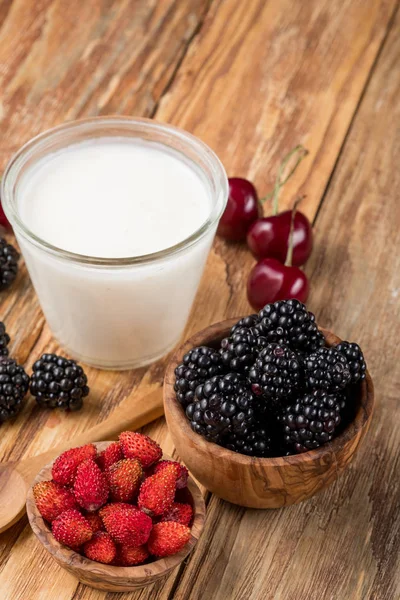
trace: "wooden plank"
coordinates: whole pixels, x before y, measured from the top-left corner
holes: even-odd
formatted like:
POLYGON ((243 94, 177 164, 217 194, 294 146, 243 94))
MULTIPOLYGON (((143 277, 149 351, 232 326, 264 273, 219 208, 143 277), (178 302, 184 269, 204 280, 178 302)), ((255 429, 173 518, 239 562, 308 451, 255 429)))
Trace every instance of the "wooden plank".
MULTIPOLYGON (((302 208, 312 220, 316 213, 356 106, 385 33, 395 2, 336 1, 324 0, 298 3, 288 0, 277 2, 228 0, 213 4, 199 36, 194 39, 169 91, 161 100, 156 118, 179 125, 199 136, 217 152, 230 175, 246 176, 252 180, 262 196, 272 189, 277 167, 283 155, 300 142, 310 150, 310 157, 304 161, 282 195, 281 208, 292 206, 294 196, 298 191, 307 195, 302 208)), ((207 271, 193 312, 188 331, 195 331, 215 321, 244 313, 249 310, 245 289, 246 277, 254 261, 245 247, 218 241, 210 258, 207 271)))
POLYGON ((10 3, 2 3, 0 35, 0 84, 2 92, 0 108, 0 167, 3 168, 13 152, 34 135, 62 122, 85 116, 122 113, 147 116, 152 113, 182 57, 208 6, 208 0, 188 0, 182 3, 177 0, 109 0, 105 2, 97 0, 42 0, 35 2, 28 0, 15 0, 10 3))
MULTIPOLYGON (((300 187, 310 192, 306 209, 311 217, 315 214, 352 116, 383 38, 396 0, 375 0, 369 3, 316 1, 299 4, 292 0, 243 3, 238 0, 213 2, 205 25, 194 40, 173 84, 155 116, 187 128, 204 139, 219 153, 229 172, 246 175, 254 179, 263 194, 270 187, 278 160, 294 143, 303 142, 313 151, 314 160, 302 165, 287 192, 285 203, 290 203, 293 191, 300 187)), ((165 360, 148 369, 124 374, 106 374, 90 369, 89 376, 93 391, 81 415, 45 414, 29 404, 13 425, 4 427, 0 453, 16 457, 41 451, 56 443, 61 435, 64 439, 104 418, 115 405, 138 389, 146 390, 162 380, 165 360)), ((53 85, 51 76, 47 80, 50 91, 37 87, 30 113, 15 111, 18 117, 7 127, 8 153, 21 143, 19 120, 26 136, 53 123, 51 119, 40 122, 33 105, 39 102, 41 115, 51 109, 54 122, 79 115, 110 111, 110 102, 116 102, 114 110, 125 112, 148 110, 141 96, 153 86, 138 91, 138 110, 124 104, 131 74, 116 81, 120 94, 113 95, 115 78, 107 77, 103 88, 106 100, 103 105, 100 93, 90 90, 87 74, 103 63, 110 50, 101 46, 99 62, 84 66, 76 88, 67 86, 63 78, 53 85), (65 106, 60 105, 71 88, 76 98, 65 98, 65 106)), ((219 319, 249 311, 242 285, 252 261, 244 249, 218 241, 212 253, 187 333, 219 319)), ((12 300, 6 299, 0 306, 12 334, 18 336, 13 349, 28 365, 45 350, 56 350, 47 326, 41 329, 41 312, 22 272, 12 300), (21 337, 30 335, 30 342, 21 346, 21 337), (21 289, 26 289, 25 299, 21 297, 21 289)), ((21 537, 13 529, 4 535, 10 547, 15 538, 18 550, 5 557, 1 579, 16 582, 9 589, 11 594, 24 590, 24 580, 35 579, 31 600, 51 597, 51 582, 38 567, 45 558, 44 551, 35 545, 35 559, 19 545, 21 537)), ((237 514, 212 509, 209 524, 212 530, 225 522, 231 530, 226 550, 238 531, 237 514)), ((173 578, 142 592, 130 594, 126 598, 173 598, 173 578)), ((146 429, 162 442, 167 453, 173 449, 164 424, 160 422, 146 429)), ((148 49, 137 55, 138 69, 143 70, 154 63, 147 57, 157 33, 148 33, 148 49)), ((95 600, 106 597, 102 593, 78 586, 74 598, 95 600)), ((54 576, 72 596, 76 588, 54 564, 54 576)), ((35 41, 30 67, 49 55, 35 41)), ((210 538, 205 538, 190 564, 196 565, 204 556, 204 544, 210 545, 210 538)), ((50 48, 59 54, 62 41, 55 34, 50 48)), ((226 551, 212 540, 213 556, 226 551)), ((135 40, 137 23, 130 30, 125 18, 123 24, 135 40)), ((22 110, 18 95, 11 94, 10 101, 22 110)), ((129 57, 132 50, 121 43, 119 50, 129 57)), ((159 57, 154 64, 153 81, 160 68, 159 57)), ((119 30, 112 39, 117 46, 122 35, 119 30)), ((24 85, 22 91, 24 102, 30 98, 24 85)), ((74 67, 70 67, 69 76, 74 83, 74 67)), ((20 82, 30 74, 23 68, 20 82)), ((52 74, 56 78, 57 64, 54 60, 52 74)), ((0 57, 5 53, 0 40, 0 57)), ((90 2, 94 11, 98 3, 90 2)), ((29 536, 25 528, 21 536, 29 536)), ((241 570, 237 562, 235 574, 241 570)), ((110 28, 115 31, 111 16, 110 28)), ((37 27, 37 18, 31 28, 37 27)))
POLYGON ((291 205, 293 195, 300 189, 308 196, 301 209, 313 218, 372 65, 385 33, 387 24, 396 2, 355 0, 294 2, 290 0, 242 2, 238 0, 226 0, 213 3, 200 34, 193 42, 168 93, 162 97, 156 118, 176 124, 196 134, 214 149, 231 175, 244 175, 252 180, 262 196, 272 189, 277 167, 284 153, 301 141, 310 151, 310 156, 285 190, 283 205, 291 205))
MULTIPOLYGON (((200 25, 209 4, 208 0, 190 0, 184 3, 173 0, 129 0, 101 2, 94 0, 64 3, 60 0, 49 0, 33 3, 28 0, 1 3, 0 11, 0 78, 2 89, 0 109, 0 130, 1 134, 0 163, 3 167, 14 151, 30 137, 60 122, 86 115, 120 113, 124 112, 147 116, 152 113, 182 57, 191 38, 200 25)), ((55 565, 38 546, 24 520, 0 537, 0 557, 2 573, 1 598, 72 598, 77 587, 76 579, 57 568, 55 577, 49 579, 48 572, 55 565), (20 560, 29 569, 21 578, 20 560), (14 561, 9 562, 11 548, 14 561)), ((102 387, 91 376, 92 394, 83 419, 70 419, 63 415, 40 413, 32 403, 10 428, 8 423, 2 429, 1 460, 20 456, 32 441, 33 452, 39 452, 60 439, 60 425, 64 439, 105 417, 111 406, 130 394, 136 383, 128 376, 121 385, 117 376, 108 391, 111 401, 101 406, 102 387), (36 443, 35 437, 44 426, 50 436, 46 443, 36 443)), ((12 354, 22 363, 32 363, 31 350, 37 341, 50 338, 47 328, 43 331, 44 320, 24 265, 11 292, 0 299, 0 313, 13 339, 11 347, 12 354)), ((169 590, 175 580, 173 575, 169 582, 163 582, 164 589, 169 590)))
POLYGON ((317 221, 315 251, 307 268, 312 284, 311 302, 322 324, 347 339, 358 341, 363 347, 375 382, 378 404, 369 435, 355 462, 335 485, 310 501, 278 511, 246 511, 213 498, 209 509, 208 528, 175 593, 175 600, 200 598, 227 599, 338 600, 357 599, 392 600, 400 597, 399 561, 400 553, 400 528, 399 509, 400 487, 400 435, 398 427, 400 412, 398 399, 400 350, 398 340, 400 317, 400 232, 400 208, 397 191, 400 185, 398 168, 400 119, 398 66, 400 58, 400 17, 399 13, 357 115, 317 221))

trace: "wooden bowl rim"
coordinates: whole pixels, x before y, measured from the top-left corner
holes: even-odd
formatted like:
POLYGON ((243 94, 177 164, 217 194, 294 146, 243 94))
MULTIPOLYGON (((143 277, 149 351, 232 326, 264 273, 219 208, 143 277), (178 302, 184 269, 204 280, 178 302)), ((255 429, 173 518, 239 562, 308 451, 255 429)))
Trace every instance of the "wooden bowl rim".
MULTIPOLYGON (((165 575, 182 562, 195 546, 204 528, 206 508, 203 496, 199 487, 189 474, 187 486, 193 500, 194 517, 191 527, 191 539, 179 553, 141 565, 127 567, 110 565, 93 561, 55 540, 48 526, 37 509, 33 494, 33 486, 39 482, 51 479, 51 469, 55 459, 40 470, 28 491, 26 506, 27 514, 31 528, 38 539, 48 552, 62 563, 66 563, 71 570, 79 570, 95 575, 99 579, 103 578, 108 579, 113 578, 115 582, 128 579, 135 580, 148 579, 159 579, 165 572, 165 575), (163 567, 154 573, 149 573, 149 569, 156 564, 163 567), (70 562, 71 558, 75 559, 71 566, 70 562)), ((98 450, 104 450, 112 441, 93 442, 98 450)), ((169 460, 175 460, 164 453, 162 459, 169 460)))
MULTIPOLYGON (((239 465, 252 466, 256 460, 264 468, 281 468, 291 465, 296 465, 323 460, 329 456, 337 454, 344 446, 356 436, 358 432, 368 425, 374 410, 374 389, 371 377, 367 369, 365 379, 361 384, 361 394, 365 401, 361 402, 354 419, 346 427, 341 433, 330 442, 316 449, 299 454, 271 458, 252 457, 234 452, 207 440, 192 430, 180 404, 176 398, 174 387, 174 371, 177 365, 181 363, 183 357, 191 348, 203 345, 207 345, 214 340, 227 336, 231 328, 242 317, 238 317, 216 323, 198 332, 192 336, 176 349, 170 360, 165 373, 163 389, 164 406, 171 415, 172 419, 181 430, 181 434, 188 437, 193 444, 198 447, 200 451, 211 453, 221 460, 226 459, 239 465)), ((324 335, 329 346, 339 343, 343 340, 325 328, 318 327, 324 335)))

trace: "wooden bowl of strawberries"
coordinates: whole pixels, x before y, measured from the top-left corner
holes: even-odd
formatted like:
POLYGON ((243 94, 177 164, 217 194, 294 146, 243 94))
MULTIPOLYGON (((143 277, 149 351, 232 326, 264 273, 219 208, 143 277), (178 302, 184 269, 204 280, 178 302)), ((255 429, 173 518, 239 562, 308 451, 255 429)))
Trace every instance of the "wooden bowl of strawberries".
POLYGON ((205 506, 202 494, 184 466, 162 455, 161 447, 149 437, 139 433, 122 432, 117 442, 106 441, 70 449, 40 471, 28 493, 27 500, 27 513, 33 532, 59 565, 76 577, 80 582, 95 588, 108 591, 129 591, 148 585, 169 574, 193 549, 203 529, 205 516, 205 506))
POLYGON ((196 334, 177 349, 167 368, 164 383, 164 410, 170 434, 180 457, 200 483, 220 498, 239 505, 254 508, 278 508, 306 500, 335 481, 351 462, 370 425, 374 403, 373 385, 361 350, 356 343, 343 342, 331 332, 317 327, 314 316, 298 301, 290 300, 268 305, 257 315, 217 323, 196 334))

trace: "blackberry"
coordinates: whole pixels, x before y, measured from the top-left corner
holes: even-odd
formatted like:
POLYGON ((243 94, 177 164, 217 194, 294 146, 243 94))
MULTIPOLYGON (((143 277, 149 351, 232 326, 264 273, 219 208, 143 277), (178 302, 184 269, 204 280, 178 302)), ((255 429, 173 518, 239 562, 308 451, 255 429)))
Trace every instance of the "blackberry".
POLYGON ((351 378, 351 383, 356 384, 361 381, 365 379, 366 375, 366 365, 365 361, 364 356, 361 349, 358 344, 344 341, 336 346, 336 350, 342 354, 346 358, 350 368, 351 378))
POLYGON ((13 282, 17 276, 19 255, 16 249, 10 244, 8 244, 4 238, 0 238, 0 290, 3 290, 9 287, 13 282))
POLYGON ((351 382, 351 373, 349 364, 346 358, 336 348, 332 347, 330 348, 320 348, 315 352, 307 356, 304 361, 306 383, 309 389, 324 389, 332 392, 344 389, 351 382))
POLYGON ((175 370, 175 374, 176 378, 174 387, 178 401, 185 407, 194 401, 194 393, 199 384, 223 372, 223 368, 221 358, 218 352, 214 349, 203 346, 191 349, 183 358, 183 362, 175 370))
POLYGON ((297 402, 284 410, 281 420, 284 430, 284 435, 285 443, 288 448, 293 448, 295 452, 300 453, 317 448, 322 445, 332 440, 334 433, 341 421, 341 411, 343 407, 343 396, 331 394, 323 390, 314 390, 314 391, 299 398, 297 402))
POLYGON ((357 400, 354 391, 351 386, 350 386, 341 392, 341 406, 340 410, 341 418, 342 423, 341 426, 348 424, 354 420, 357 408, 357 400))
POLYGON ((254 362, 256 354, 257 338, 252 334, 250 329, 243 327, 235 330, 235 332, 227 338, 224 338, 221 342, 221 346, 220 351, 221 359, 225 367, 230 371, 242 372, 244 373, 249 369, 251 364, 254 362))
POLYGON ((9 352, 7 346, 10 341, 10 338, 6 330, 4 323, 0 321, 0 357, 3 356, 8 356, 9 352))
POLYGON ((241 328, 244 327, 249 328, 256 327, 259 323, 259 318, 257 313, 256 313, 249 315, 241 319, 231 328, 230 333, 233 334, 236 330, 241 328))
POLYGON ((22 366, 18 365, 15 360, 7 357, 2 357, 0 360, 0 422, 3 422, 17 415, 22 407, 22 402, 29 388, 29 378, 22 366))
POLYGON ((245 437, 234 433, 229 435, 224 443, 224 447, 238 453, 256 457, 264 457, 271 456, 272 450, 272 441, 266 429, 260 428, 254 428, 245 437))
POLYGON ((225 375, 217 375, 197 387, 194 402, 188 405, 186 409, 186 416, 190 421, 193 431, 212 441, 221 442, 223 437, 229 433, 238 433, 245 435, 253 423, 254 417, 252 405, 253 399, 251 392, 247 389, 244 381, 235 372, 225 375))
POLYGON ((252 385, 252 389, 253 393, 276 400, 290 397, 301 385, 301 371, 300 360, 298 356, 284 344, 270 343, 259 354, 253 366, 249 372, 249 379, 252 385))
POLYGON ((287 344, 291 349, 296 351, 313 352, 318 348, 324 346, 325 342, 323 334, 319 331, 316 323, 314 314, 307 311, 305 305, 294 299, 289 300, 285 300, 266 305, 259 313, 260 326, 263 330, 265 335, 270 342, 283 343, 287 344))
POLYGON ((222 340, 220 352, 223 363, 227 370, 236 372, 247 373, 250 367, 254 362, 259 352, 268 342, 264 335, 264 331, 257 314, 253 314, 239 320, 231 329, 229 337, 222 340))
POLYGON ((39 360, 34 363, 30 387, 31 394, 36 397, 36 401, 40 406, 50 408, 60 408, 73 411, 79 410, 83 404, 83 398, 87 396, 89 392, 89 388, 87 385, 87 378, 82 368, 73 360, 58 356, 55 354, 43 354, 39 360))
MULTIPOLYGON (((253 405, 255 419, 258 424, 263 426, 268 426, 268 430, 272 433, 271 431, 279 418, 282 412, 283 407, 293 402, 293 397, 285 398, 267 397, 261 393, 260 395, 253 393, 254 398, 253 405)), ((254 385, 257 392, 257 384, 254 385)), ((300 392, 296 390, 296 395, 300 392)))

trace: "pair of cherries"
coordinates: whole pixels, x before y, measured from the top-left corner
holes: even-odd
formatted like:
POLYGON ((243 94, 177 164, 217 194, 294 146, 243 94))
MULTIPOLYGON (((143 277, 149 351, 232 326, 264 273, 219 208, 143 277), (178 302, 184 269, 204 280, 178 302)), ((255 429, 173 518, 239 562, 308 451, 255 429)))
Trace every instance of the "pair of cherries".
POLYGON ((258 261, 250 273, 247 286, 248 300, 255 310, 259 310, 267 304, 278 300, 295 298, 305 303, 309 290, 308 278, 299 267, 305 263, 311 254, 313 241, 311 224, 304 214, 296 210, 297 201, 294 209, 278 213, 278 203, 280 190, 292 175, 301 161, 309 153, 300 145, 294 148, 283 160, 279 168, 273 192, 261 201, 253 184, 248 180, 241 178, 230 178, 228 203, 218 228, 219 235, 231 241, 246 241, 252 253, 258 261), (273 200, 272 216, 262 218, 262 203, 272 196, 273 200), (286 176, 282 175, 293 158, 296 157, 295 164, 286 176))

